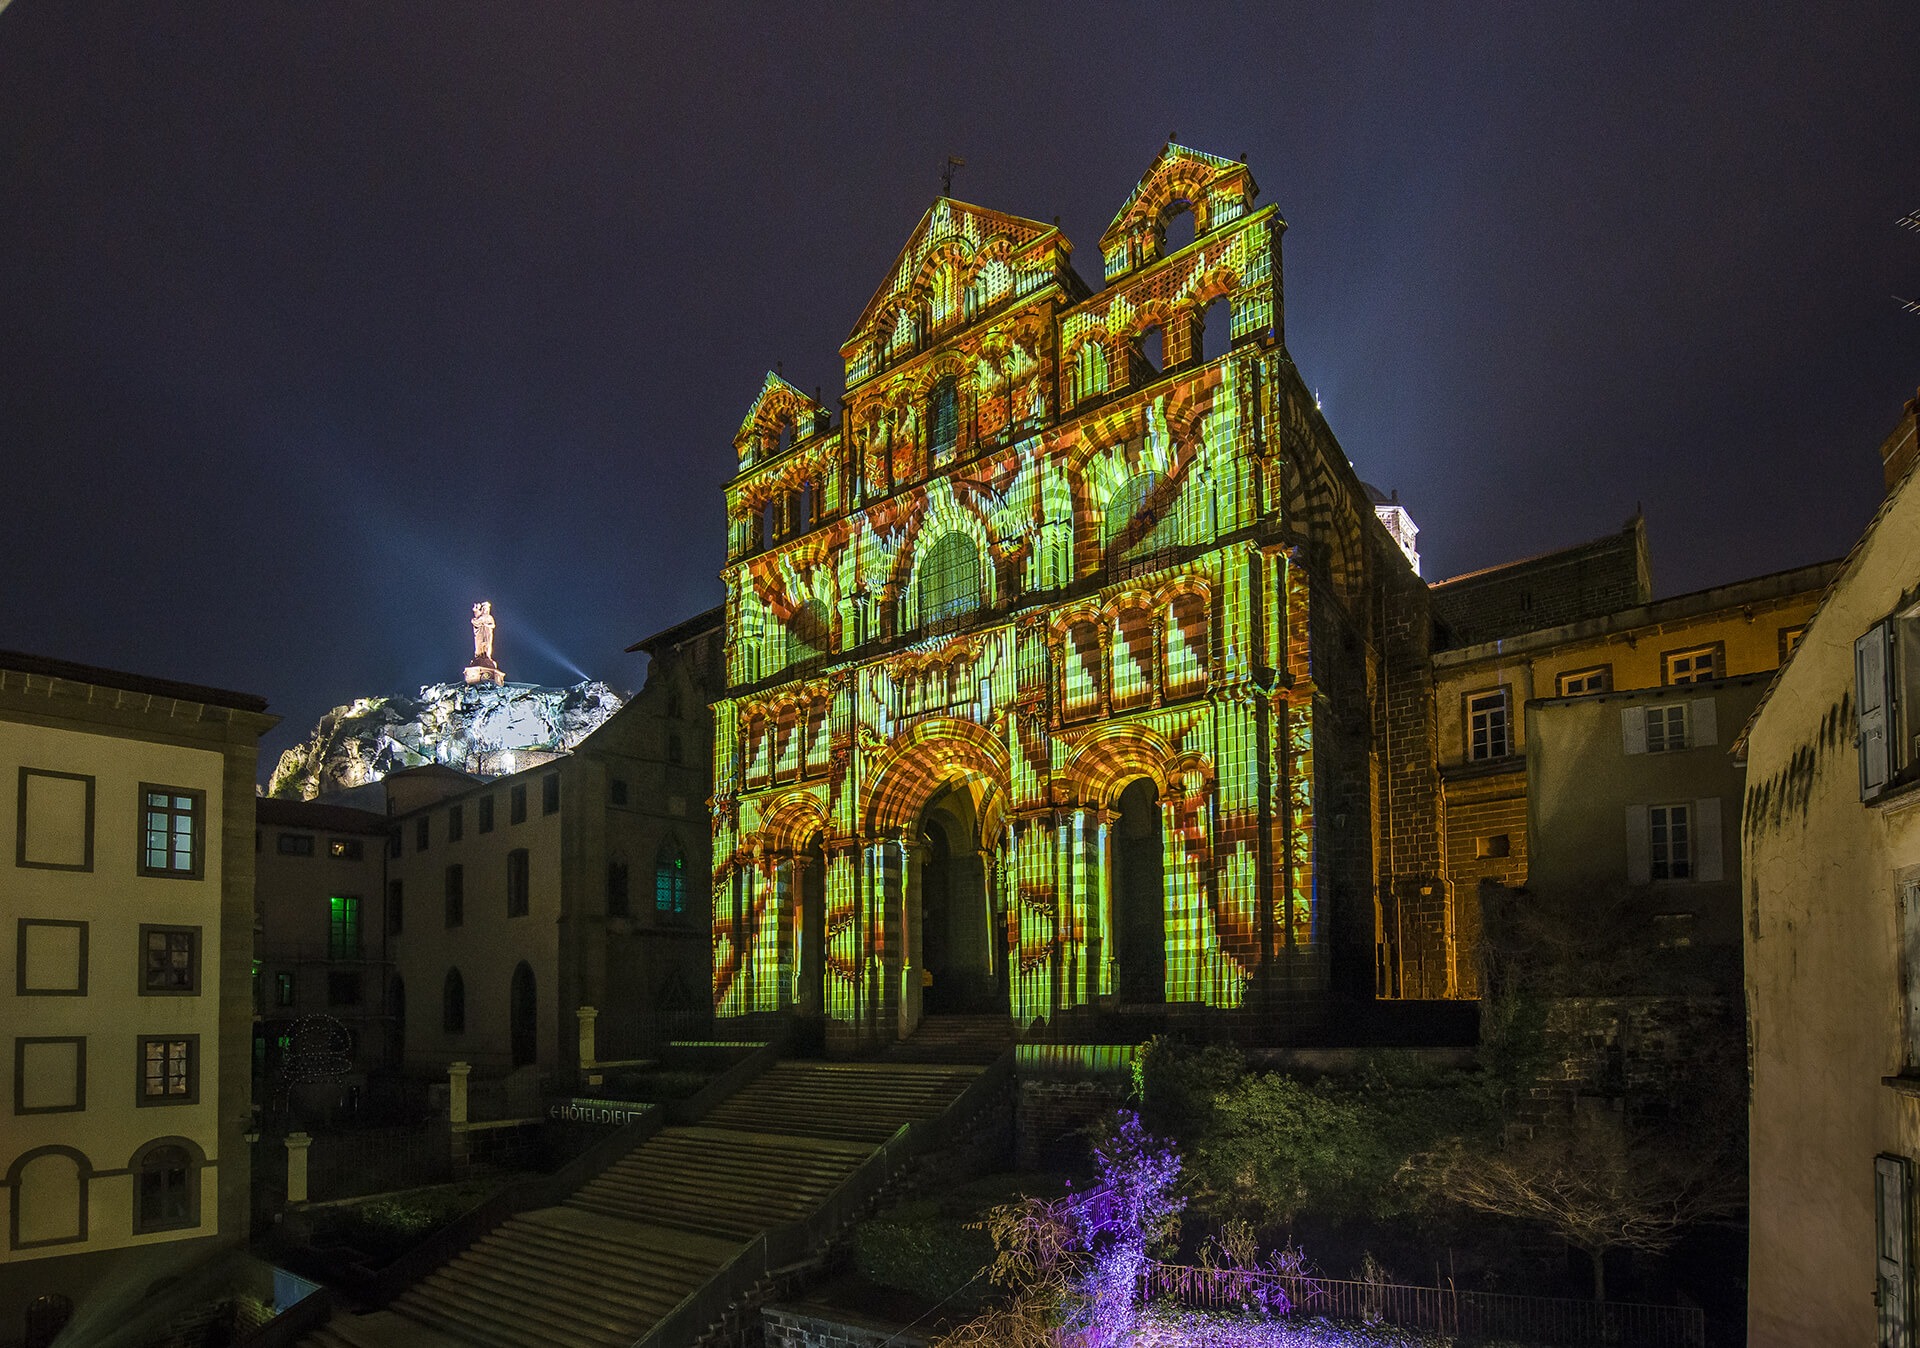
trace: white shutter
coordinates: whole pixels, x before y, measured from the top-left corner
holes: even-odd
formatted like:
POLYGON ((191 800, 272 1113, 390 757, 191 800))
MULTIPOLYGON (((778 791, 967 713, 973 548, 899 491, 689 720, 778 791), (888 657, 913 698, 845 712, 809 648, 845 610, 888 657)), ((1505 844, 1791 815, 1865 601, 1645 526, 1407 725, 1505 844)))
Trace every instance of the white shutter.
POLYGON ((1649 813, 1646 805, 1629 805, 1625 812, 1627 866, 1629 883, 1639 885, 1650 883, 1651 873, 1649 813))
POLYGON ((1855 642, 1856 683, 1856 705, 1858 709, 1858 746, 1861 798, 1868 798, 1885 785, 1889 776, 1888 624, 1880 623, 1855 642))
POLYGON ((1621 708, 1623 751, 1629 755, 1647 753, 1645 709, 1636 705, 1621 708))
POLYGON ((1693 802, 1693 877, 1700 881, 1719 881, 1724 879, 1721 828, 1721 802, 1718 797, 1700 799, 1693 802))
POLYGON ((1717 745, 1716 702, 1711 698, 1703 698, 1690 701, 1688 712, 1687 741, 1688 747, 1717 745))

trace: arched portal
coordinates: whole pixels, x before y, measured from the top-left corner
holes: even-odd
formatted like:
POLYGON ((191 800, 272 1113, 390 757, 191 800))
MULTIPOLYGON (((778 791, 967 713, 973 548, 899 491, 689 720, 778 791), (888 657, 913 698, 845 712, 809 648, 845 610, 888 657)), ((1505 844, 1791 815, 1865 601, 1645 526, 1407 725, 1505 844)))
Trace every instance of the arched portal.
POLYGON ((1112 840, 1113 914, 1117 995, 1126 1004, 1160 1003, 1165 1000, 1166 938, 1162 820, 1155 783, 1143 777, 1129 784, 1120 795, 1112 840))
POLYGON ((795 1004, 802 1017, 819 1018, 825 1013, 826 881, 826 863, 821 835, 816 832, 805 847, 794 857, 794 901, 797 914, 795 1004))
POLYGON ((510 993, 510 1033, 512 1064, 516 1067, 534 1064, 537 1060, 537 1008, 535 976, 527 962, 521 961, 513 972, 510 993))
POLYGON ((917 911, 909 915, 910 940, 918 932, 914 963, 921 968, 924 1012, 986 1012, 1008 1008, 1004 943, 994 940, 994 915, 987 857, 983 849, 979 794, 972 783, 963 780, 940 788, 929 799, 920 821, 917 911))

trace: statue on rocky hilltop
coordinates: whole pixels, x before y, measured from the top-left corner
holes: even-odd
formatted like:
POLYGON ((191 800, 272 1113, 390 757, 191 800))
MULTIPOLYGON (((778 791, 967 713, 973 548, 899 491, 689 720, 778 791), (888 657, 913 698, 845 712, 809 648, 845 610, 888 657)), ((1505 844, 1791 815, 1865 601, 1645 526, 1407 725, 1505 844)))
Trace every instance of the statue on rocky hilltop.
POLYGON ((466 684, 492 683, 497 686, 505 682, 504 674, 493 657, 493 646, 496 623, 491 613, 491 601, 482 601, 472 606, 472 624, 474 639, 474 654, 472 662, 463 672, 466 684))

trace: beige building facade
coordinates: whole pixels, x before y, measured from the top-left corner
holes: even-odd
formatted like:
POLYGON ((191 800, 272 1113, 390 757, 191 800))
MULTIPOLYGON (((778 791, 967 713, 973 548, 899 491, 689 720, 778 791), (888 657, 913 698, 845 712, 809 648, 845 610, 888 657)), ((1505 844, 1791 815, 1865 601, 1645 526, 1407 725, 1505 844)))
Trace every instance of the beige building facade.
POLYGON ((1914 1328, 1913 1161, 1920 1156, 1920 716, 1920 484, 1913 475, 1915 403, 1881 450, 1891 488, 1882 508, 1847 561, 1742 739, 1747 773, 1745 821, 1745 957, 1751 1065, 1749 1342, 1759 1348, 1912 1344, 1914 1328))
POLYGON ((253 921, 253 787, 258 736, 274 723, 260 698, 0 652, 0 862, 8 872, 0 897, 0 1118, 0 1221, 0 1341, 46 1342, 59 1324, 94 1333, 126 1313, 155 1281, 246 1235, 253 921))
MULTIPOLYGON (((1644 526, 1637 520, 1613 538, 1434 586, 1436 618, 1453 643, 1433 655, 1447 872, 1461 902, 1463 937, 1478 932, 1473 894, 1484 879, 1515 887, 1541 882, 1536 849, 1550 820, 1568 863, 1548 860, 1555 881, 1598 856, 1623 880, 1641 870, 1627 865, 1626 799, 1610 789, 1593 795, 1577 777, 1604 756, 1606 772, 1623 789, 1642 776, 1654 796, 1679 787, 1655 786, 1684 759, 1659 751, 1628 755, 1622 716, 1630 705, 1643 726, 1650 706, 1681 707, 1703 698, 1724 711, 1714 729, 1720 752, 1744 720, 1738 681, 1771 674, 1794 647, 1837 563, 1814 565, 1653 602, 1645 562, 1644 526), (1607 699, 1592 721, 1609 724, 1600 742, 1566 738, 1557 781, 1542 792, 1532 778, 1550 759, 1532 745, 1540 717, 1568 727, 1585 723, 1588 699, 1607 699), (1565 841, 1577 837, 1604 846, 1599 855, 1566 850, 1565 841), (1545 627, 1529 626, 1533 614, 1566 615, 1572 620, 1545 627), (1468 579, 1478 588, 1469 605, 1448 593, 1468 579), (1569 599, 1557 591, 1584 585, 1592 589, 1569 599), (1604 608, 1625 595, 1624 606, 1604 608)), ((1738 817, 1738 791, 1721 780, 1710 795, 1728 803, 1719 818, 1728 871, 1738 817)))

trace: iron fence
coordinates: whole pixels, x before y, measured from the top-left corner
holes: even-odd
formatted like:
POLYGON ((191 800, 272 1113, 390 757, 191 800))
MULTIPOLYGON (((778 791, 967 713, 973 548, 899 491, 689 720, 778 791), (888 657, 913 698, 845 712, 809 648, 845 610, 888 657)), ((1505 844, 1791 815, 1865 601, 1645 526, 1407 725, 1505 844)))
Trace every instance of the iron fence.
POLYGON ((1694 1307, 1591 1301, 1238 1270, 1153 1264, 1145 1276, 1147 1299, 1195 1308, 1269 1316, 1299 1315, 1383 1325, 1453 1337, 1464 1342, 1510 1341, 1551 1344, 1563 1348, 1604 1345, 1608 1348, 1705 1348, 1704 1312, 1694 1307))

